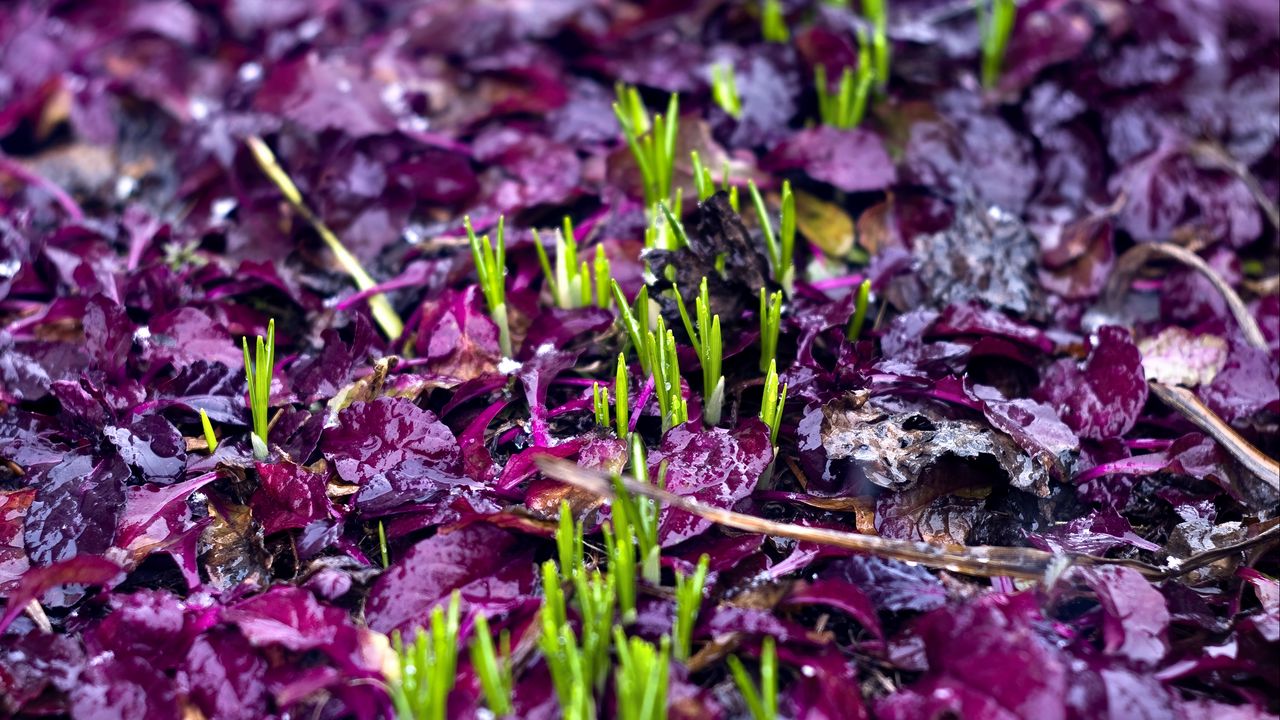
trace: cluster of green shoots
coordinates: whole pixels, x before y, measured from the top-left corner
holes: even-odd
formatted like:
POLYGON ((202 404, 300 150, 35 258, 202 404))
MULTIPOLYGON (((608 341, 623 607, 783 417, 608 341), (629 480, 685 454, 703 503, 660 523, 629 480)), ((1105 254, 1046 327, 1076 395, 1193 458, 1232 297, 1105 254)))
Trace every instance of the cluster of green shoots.
POLYGON ((843 71, 836 94, 831 93, 825 66, 819 64, 815 70, 815 84, 821 121, 828 126, 844 129, 849 129, 859 126, 864 118, 869 94, 875 75, 875 71, 872 66, 872 50, 864 35, 860 35, 859 59, 856 71, 848 66, 843 71))
POLYGON ((616 101, 612 107, 642 178, 646 207, 653 208, 657 203, 671 200, 679 116, 678 111, 678 95, 673 93, 670 97, 665 114, 650 115, 636 88, 619 84, 616 88, 616 101))
POLYGON ((758 686, 750 676, 743 664, 736 656, 730 656, 727 660, 735 683, 743 696, 753 720, 776 720, 778 712, 777 673, 776 646, 773 637, 767 637, 763 642, 760 661, 760 682, 758 686))
POLYGON ((592 305, 607 309, 612 301, 607 289, 611 274, 610 264, 602 245, 597 244, 592 262, 580 257, 572 220, 566 216, 563 222, 563 230, 555 236, 555 262, 553 267, 537 230, 533 231, 536 251, 553 299, 557 307, 568 309, 586 307, 592 305))
POLYGON ((697 151, 691 151, 691 162, 693 173, 693 178, 699 202, 705 201, 719 190, 727 193, 730 205, 735 212, 739 212, 739 195, 737 186, 730 185, 730 170, 728 160, 723 161, 721 180, 717 187, 710 169, 702 163, 697 151))
POLYGON ((703 276, 695 303, 695 319, 691 319, 678 287, 673 290, 684 326, 698 356, 702 371, 703 384, 704 420, 707 424, 713 426, 719 423, 724 399, 725 388, 722 373, 723 349, 720 316, 711 314, 707 278, 703 276))
POLYGON ((733 63, 728 61, 721 63, 717 63, 711 67, 711 87, 713 99, 721 109, 734 118, 739 118, 742 113, 742 101, 737 86, 733 63))
MULTIPOLYGON (((266 340, 257 335, 254 356, 250 356, 248 338, 242 338, 250 410, 252 421, 251 441, 255 457, 259 460, 265 460, 269 453, 268 439, 270 390, 274 366, 274 318, 268 322, 268 331, 266 340)), ((212 435, 212 429, 207 423, 207 416, 202 412, 207 441, 212 435)), ((216 439, 210 446, 211 452, 216 446, 216 439)))
POLYGON ((390 694, 400 720, 442 720, 446 717, 448 696, 455 684, 460 620, 460 595, 456 590, 450 598, 447 613, 438 606, 432 610, 428 629, 419 630, 412 642, 405 644, 398 632, 392 635, 392 641, 398 660, 399 677, 390 682, 390 694))
POLYGON ((983 87, 994 88, 998 82, 1008 44, 1016 18, 1017 8, 1015 0, 977 0, 977 8, 979 29, 981 40, 981 76, 983 87))
POLYGON ((776 449, 777 445, 777 438, 787 393, 787 386, 783 384, 779 393, 779 378, 776 368, 776 361, 771 361, 766 375, 759 418, 769 427, 771 443, 776 449))
MULTIPOLYGON (((595 718, 598 697, 603 694, 612 655, 616 655, 614 683, 618 717, 633 720, 663 720, 667 715, 668 660, 672 653, 672 640, 664 635, 657 645, 624 634, 623 625, 635 621, 637 547, 640 539, 651 531, 632 523, 645 512, 623 491, 613 506, 611 522, 604 525, 608 569, 588 568, 582 523, 573 520, 568 503, 562 503, 556 537, 558 563, 549 559, 542 567, 544 598, 539 641, 564 718, 595 718), (570 604, 565 587, 572 591, 572 605, 576 610, 578 630, 569 621, 570 604)), ((704 555, 692 577, 677 573, 676 632, 675 654, 678 659, 689 657, 692 628, 702 603, 708 560, 704 555)), ((648 519, 656 546, 656 513, 648 519)))
MULTIPOLYGON (((624 355, 620 353, 617 360, 613 395, 616 408, 614 415, 616 422, 615 430, 618 438, 627 438, 629 431, 629 383, 624 355)), ((594 382, 593 387, 593 409, 597 424, 604 428, 610 427, 610 402, 608 389, 601 386, 599 382, 594 382)))
POLYGON ((650 324, 650 305, 647 288, 642 288, 633 305, 629 305, 615 281, 611 288, 619 308, 619 317, 637 354, 643 373, 654 376, 655 392, 662 415, 663 430, 688 421, 687 403, 683 393, 674 333, 666 327, 664 319, 659 315, 654 324, 650 324))
POLYGON ((500 216, 496 230, 496 242, 492 242, 489 235, 477 236, 473 228, 469 217, 464 217, 464 225, 466 230, 482 292, 485 298, 492 319, 498 328, 500 348, 504 357, 513 357, 507 309, 505 301, 505 278, 506 272, 504 218, 500 216))
POLYGON ((789 41, 790 35, 783 12, 781 0, 764 0, 761 11, 761 24, 762 36, 766 42, 785 43, 789 41))
POLYGON ((780 229, 776 235, 761 193, 752 181, 748 185, 757 216, 764 238, 768 258, 776 281, 790 294, 794 285, 795 274, 794 263, 794 253, 796 233, 796 217, 795 202, 789 181, 784 181, 782 189, 781 202, 780 229))

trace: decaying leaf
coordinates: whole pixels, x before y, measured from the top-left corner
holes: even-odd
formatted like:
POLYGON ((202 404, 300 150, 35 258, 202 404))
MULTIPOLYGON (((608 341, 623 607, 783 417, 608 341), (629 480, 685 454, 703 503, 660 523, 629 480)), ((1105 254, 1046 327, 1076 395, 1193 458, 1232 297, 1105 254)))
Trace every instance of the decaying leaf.
POLYGON ((1148 380, 1153 380, 1169 385, 1181 385, 1189 388, 1209 384, 1226 363, 1228 350, 1227 342, 1223 338, 1209 334, 1195 335, 1179 326, 1169 326, 1156 335, 1142 339, 1137 345, 1142 356, 1142 365, 1148 380))
POLYGON ((907 490, 918 484, 923 474, 944 458, 978 459, 985 456, 995 458, 1007 474, 1013 487, 1047 497, 1049 476, 1045 468, 1025 453, 1008 437, 974 421, 945 419, 929 416, 922 412, 890 413, 879 408, 871 401, 864 404, 844 400, 830 403, 823 411, 822 443, 830 459, 850 459, 871 483, 893 490, 907 490))

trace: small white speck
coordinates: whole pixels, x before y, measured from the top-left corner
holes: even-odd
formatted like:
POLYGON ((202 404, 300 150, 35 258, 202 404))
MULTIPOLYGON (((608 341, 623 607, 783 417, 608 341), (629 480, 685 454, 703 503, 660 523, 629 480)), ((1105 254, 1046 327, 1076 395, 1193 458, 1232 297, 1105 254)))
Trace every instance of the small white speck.
POLYGON ((255 62, 249 62, 240 66, 237 72, 238 79, 242 82, 247 83, 255 82, 261 78, 263 74, 263 69, 261 65, 255 62))
POLYGON ((137 186, 137 182, 133 177, 122 175, 116 181, 114 191, 117 199, 123 200, 129 198, 134 192, 137 186))
POLYGON ((498 363, 497 368, 498 372, 507 375, 513 374, 521 369, 522 365, 523 364, 510 358, 504 358, 498 363))
POLYGON ((231 197, 224 197, 216 200, 211 204, 211 213, 217 220, 225 220, 234 211, 237 206, 237 201, 231 197))

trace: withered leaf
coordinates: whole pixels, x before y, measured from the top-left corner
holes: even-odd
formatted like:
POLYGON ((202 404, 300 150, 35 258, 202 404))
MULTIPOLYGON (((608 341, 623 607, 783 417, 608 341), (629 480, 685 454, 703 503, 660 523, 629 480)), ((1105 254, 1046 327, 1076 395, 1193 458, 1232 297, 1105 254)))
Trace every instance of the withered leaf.
POLYGON ((210 584, 219 589, 229 589, 255 576, 263 579, 271 577, 269 569, 270 556, 264 546, 262 528, 255 520, 249 506, 210 501, 209 508, 213 521, 206 529, 201 539, 201 560, 208 573, 210 584))
POLYGON ((862 405, 846 400, 839 400, 824 406, 821 439, 829 459, 850 459, 871 483, 893 490, 907 490, 918 484, 923 474, 945 457, 968 459, 993 457, 1005 471, 1014 487, 1047 497, 1049 476, 1042 464, 1035 462, 1009 438, 978 422, 931 417, 923 412, 905 412, 892 414, 876 406, 873 401, 862 405))

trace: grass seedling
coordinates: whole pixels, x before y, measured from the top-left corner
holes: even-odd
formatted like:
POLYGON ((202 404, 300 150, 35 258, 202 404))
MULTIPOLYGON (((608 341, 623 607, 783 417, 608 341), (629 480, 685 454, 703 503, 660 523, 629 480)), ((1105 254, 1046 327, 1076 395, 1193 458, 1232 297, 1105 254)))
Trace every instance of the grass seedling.
POLYGON ((619 83, 616 87, 617 98, 613 108, 622 130, 624 137, 642 176, 644 197, 647 207, 651 208, 661 201, 669 200, 671 195, 679 117, 678 112, 678 95, 674 93, 670 96, 666 113, 650 116, 636 89, 619 83))
POLYGON ((470 650, 472 664, 479 679, 486 704, 495 717, 509 716, 513 713, 512 696, 514 683, 511 657, 510 634, 504 630, 499 638, 500 654, 495 649, 487 619, 482 612, 475 616, 473 635, 470 650))
POLYGON ((669 678, 670 639, 664 635, 658 647, 640 638, 626 638, 620 628, 614 628, 615 641, 618 657, 618 664, 615 676, 618 720, 664 720, 667 716, 667 701, 669 678))
POLYGON ((611 575, 614 579, 618 611, 622 621, 628 623, 633 621, 636 615, 636 547, 633 534, 625 516, 625 509, 620 511, 615 508, 612 512, 612 521, 603 525, 602 530, 611 575), (620 528, 622 534, 614 530, 620 528))
POLYGON ((863 329, 868 310, 871 287, 871 282, 868 278, 860 284, 857 291, 855 310, 848 329, 847 336, 848 340, 855 341, 859 339, 863 329))
POLYGON ((740 118, 742 111, 742 102, 737 86, 733 64, 728 62, 714 64, 711 68, 712 92, 713 99, 726 113, 735 118, 740 118))
POLYGON ((215 452, 218 445, 218 441, 214 433, 213 428, 206 412, 204 409, 200 409, 199 412, 203 434, 210 454, 215 452))
POLYGON ((794 252, 796 229, 796 219, 795 202, 789 181, 784 181, 782 191, 780 221, 780 232, 776 235, 762 196, 753 181, 749 181, 748 186, 765 241, 767 253, 775 278, 789 295, 794 284, 794 252))
MULTIPOLYGON (((363 268, 356 257, 345 247, 337 236, 307 205, 296 185, 282 167, 267 144, 259 136, 250 136, 246 141, 258 165, 300 215, 312 226, 343 269, 351 278, 361 292, 368 291, 377 284, 363 268)), ((385 295, 377 294, 370 297, 368 302, 374 320, 388 337, 394 341, 403 333, 403 323, 385 295)))
POLYGON ((790 36, 780 0, 764 0, 761 12, 761 25, 763 38, 766 42, 785 43, 789 41, 790 36))
POLYGON ((683 662, 690 658, 692 647, 692 634, 703 600, 703 594, 709 566, 709 555, 702 554, 693 575, 686 575, 680 571, 676 573, 675 603, 676 607, 672 634, 675 658, 683 662))
MULTIPOLYGON (((687 245, 688 239, 680 219, 673 214, 665 202, 660 202, 655 208, 648 227, 645 232, 645 247, 663 250, 676 250, 687 245)), ((675 207, 680 207, 682 200, 682 190, 678 189, 676 193, 675 207)))
POLYGON ((703 276, 695 303, 696 323, 691 320, 678 287, 674 289, 679 311, 687 332, 696 351, 702 368, 704 401, 704 421, 711 426, 719 424, 724 396, 724 380, 722 374, 723 353, 720 317, 711 315, 707 279, 703 276))
POLYGON ((650 336, 646 343, 651 353, 650 364, 655 381, 655 391, 662 416, 662 425, 664 432, 670 428, 688 421, 688 413, 687 402, 683 395, 680 371, 674 333, 666 327, 663 317, 658 317, 656 331, 647 331, 650 336))
MULTIPOLYGON (((588 574, 585 562, 584 528, 580 522, 574 521, 568 501, 562 501, 556 535, 557 550, 560 563, 560 577, 571 581, 581 620, 580 646, 584 671, 599 690, 607 676, 610 630, 612 626, 617 598, 616 583, 612 574, 602 575, 598 570, 588 574)), ((559 586, 559 578, 549 578, 559 586)), ((544 584, 549 579, 544 575, 544 584)))
POLYGON ((767 372, 768 368, 773 365, 776 358, 778 342, 780 331, 780 322, 782 306, 782 291, 776 291, 772 295, 768 295, 765 289, 761 288, 759 292, 759 311, 761 354, 759 367, 762 372, 767 372))
POLYGON ((538 231, 534 229, 535 248, 553 299, 558 308, 569 309, 585 307, 594 304, 605 309, 609 306, 610 296, 604 289, 611 274, 609 263, 602 246, 597 245, 593 262, 580 257, 571 219, 565 216, 562 230, 555 238, 555 260, 554 267, 548 256, 538 231))
POLYGON ((485 298, 492 318, 499 330, 500 349, 505 357, 513 357, 505 295, 505 243, 504 218, 499 216, 496 232, 496 243, 491 242, 489 234, 478 237, 474 231, 469 217, 464 217, 464 222, 482 292, 485 298))
POLYGON ((775 640, 768 636, 763 643, 760 664, 761 681, 758 687, 751 678, 740 660, 735 656, 729 656, 727 660, 735 683, 743 696, 753 720, 776 720, 778 713, 776 658, 775 640))
POLYGON ((614 391, 616 406, 616 432, 619 438, 627 438, 629 431, 629 381, 624 356, 619 353, 615 375, 614 391))
POLYGON ((629 304, 616 281, 611 281, 611 291, 619 310, 619 318, 637 355, 638 360, 645 375, 652 374, 651 360, 653 353, 649 344, 653 336, 650 330, 649 315, 649 300, 647 287, 641 287, 634 304, 629 304))
POLYGON ((983 86, 989 89, 995 88, 999 80, 1006 51, 1016 18, 1017 8, 1015 0, 977 0, 978 21, 982 47, 982 61, 981 74, 983 86))
MULTIPOLYGON (((660 515, 658 506, 653 500, 646 498, 638 498, 621 491, 621 484, 615 478, 615 492, 621 492, 615 502, 615 506, 620 503, 626 507, 626 516, 633 530, 639 550, 639 557, 642 567, 642 575, 646 581, 654 585, 659 584, 659 572, 660 549, 657 530, 660 515)), ((637 435, 632 435, 630 447, 630 461, 632 476, 642 482, 650 482, 644 443, 637 435)), ((658 479, 658 487, 665 487, 666 464, 662 464, 658 479)))
POLYGON ((828 126, 844 129, 854 128, 860 125, 864 117, 868 98, 875 74, 873 68, 870 48, 864 37, 859 49, 859 60, 856 72, 851 68, 846 67, 842 73, 838 89, 835 95, 831 94, 825 66, 819 64, 815 69, 815 86, 818 98, 820 119, 828 126))
POLYGON ((603 428, 607 428, 611 425, 609 405, 609 394, 608 389, 601 386, 599 382, 594 382, 592 388, 593 410, 596 424, 603 428))
POLYGON ((257 336, 254 356, 250 356, 248 338, 242 338, 242 344, 252 424, 251 440, 255 457, 259 460, 265 460, 269 453, 268 446, 269 410, 270 390, 274 365, 274 319, 268 323, 268 333, 265 342, 261 336, 257 336))
POLYGON ((389 554, 388 545, 384 522, 379 519, 378 526, 379 547, 381 562, 384 569, 389 566, 389 554))
POLYGON ((429 630, 419 630, 412 643, 405 645, 397 632, 392 638, 398 661, 399 677, 390 682, 390 693, 399 720, 445 720, 447 709, 447 698, 455 683, 460 609, 460 593, 454 590, 447 612, 438 606, 432 610, 429 630))
POLYGON ((783 385, 779 393, 779 379, 776 369, 776 361, 770 364, 765 381, 759 418, 770 428, 770 437, 773 447, 777 448, 777 438, 787 393, 787 386, 783 385))
POLYGON ((863 15, 872 24, 871 51, 874 63, 874 76, 878 91, 883 94, 887 88, 890 75, 890 48, 887 35, 888 17, 887 0, 862 0, 863 15))
MULTIPOLYGON (((710 169, 703 165, 697 151, 691 151, 691 162, 695 186, 699 202, 703 202, 716 193, 717 187, 710 169)), ((739 199, 738 188, 730 183, 730 169, 728 160, 725 160, 722 167, 722 175, 718 189, 728 194, 730 206, 737 212, 739 211, 739 199)))

